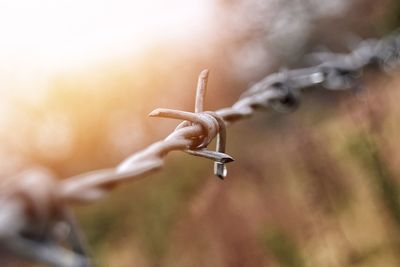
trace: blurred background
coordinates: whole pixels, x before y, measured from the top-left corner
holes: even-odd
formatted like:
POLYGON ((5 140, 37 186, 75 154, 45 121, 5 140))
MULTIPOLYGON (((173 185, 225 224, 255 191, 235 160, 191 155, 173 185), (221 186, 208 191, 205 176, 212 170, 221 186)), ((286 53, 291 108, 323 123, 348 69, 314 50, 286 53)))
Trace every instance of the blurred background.
MULTIPOLYGON (((38 165, 47 167, 62 179, 85 171, 114 166, 132 153, 167 135, 177 125, 174 121, 150 119, 146 115, 156 107, 193 110, 197 74, 206 67, 211 71, 205 109, 212 110, 231 105, 246 88, 266 75, 282 68, 304 66, 304 56, 313 51, 330 50, 340 52, 349 51, 358 40, 386 35, 400 25, 400 3, 395 0, 172 0, 168 1, 88 0, 75 1, 61 0, 0 0, 0 142, 1 177, 8 177, 23 169, 38 165)), ((162 171, 138 182, 121 186, 108 197, 96 204, 74 209, 86 235, 95 266, 144 267, 170 266, 195 267, 276 266, 289 267, 400 266, 400 201, 398 192, 400 180, 399 125, 400 78, 367 72, 364 79, 364 89, 361 93, 316 91, 306 95, 299 110, 292 114, 260 113, 250 120, 239 123, 230 128, 228 135, 228 153, 237 160, 229 166, 229 177, 223 182, 212 176, 212 162, 173 152, 162 171)), ((14 266, 37 266, 26 262, 14 266)))

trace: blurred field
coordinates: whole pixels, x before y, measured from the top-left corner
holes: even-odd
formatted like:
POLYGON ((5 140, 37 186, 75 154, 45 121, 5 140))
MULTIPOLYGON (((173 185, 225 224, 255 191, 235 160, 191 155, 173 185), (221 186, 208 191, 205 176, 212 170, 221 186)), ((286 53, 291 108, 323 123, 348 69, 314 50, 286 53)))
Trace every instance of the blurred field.
POLYGON ((399 248, 400 204, 398 196, 398 159, 397 147, 398 120, 399 80, 375 77, 362 94, 344 93, 342 101, 321 108, 321 99, 306 98, 301 109, 295 114, 276 116, 261 115, 250 122, 245 122, 231 128, 229 142, 229 152, 236 157, 237 162, 230 167, 229 178, 222 182, 211 176, 211 163, 179 155, 171 158, 164 172, 142 181, 119 189, 103 202, 87 208, 78 209, 78 213, 99 266, 399 266, 399 248))
MULTIPOLYGON (((75 208, 96 266, 141 267, 242 267, 276 266, 287 267, 400 266, 400 201, 399 197, 400 169, 399 135, 400 106, 400 80, 395 72, 391 77, 367 71, 363 82, 364 88, 361 92, 343 91, 338 92, 314 90, 305 94, 300 109, 290 114, 260 113, 250 120, 233 125, 228 132, 228 153, 237 160, 228 166, 228 177, 223 182, 212 176, 212 162, 173 152, 162 171, 138 182, 121 186, 105 199, 93 205, 75 208)), ((176 126, 176 122, 146 118, 147 114, 156 107, 162 107, 193 110, 196 76, 201 69, 207 67, 211 72, 206 105, 210 110, 230 105, 248 85, 281 66, 300 64, 298 59, 321 43, 329 43, 335 39, 332 49, 343 50, 346 35, 332 34, 344 29, 367 37, 393 29, 398 23, 398 4, 394 0, 389 6, 358 0, 348 13, 316 20, 320 25, 302 33, 306 38, 295 41, 274 35, 268 41, 259 37, 269 31, 257 28, 257 22, 242 25, 244 29, 224 27, 209 29, 221 38, 206 39, 206 45, 158 44, 148 48, 139 57, 119 59, 87 70, 55 76, 50 80, 48 92, 32 96, 11 97, 1 107, 0 126, 2 175, 10 175, 21 169, 36 165, 46 166, 62 178, 89 170, 113 166, 132 153, 163 137, 176 126), (285 49, 278 44, 291 41, 285 49), (364 18, 352 14, 366 14, 364 18), (247 53, 254 50, 251 58, 247 53)), ((215 13, 217 23, 227 23, 242 11, 252 7, 240 1, 220 1, 220 8, 228 10, 224 16, 215 13)))

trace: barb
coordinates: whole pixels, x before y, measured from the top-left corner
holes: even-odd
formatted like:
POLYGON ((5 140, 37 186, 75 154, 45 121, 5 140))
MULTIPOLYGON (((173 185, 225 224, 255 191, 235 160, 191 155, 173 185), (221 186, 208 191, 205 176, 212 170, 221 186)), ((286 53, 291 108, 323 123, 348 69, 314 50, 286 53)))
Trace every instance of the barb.
POLYGON ((62 267, 89 266, 89 260, 84 248, 83 240, 67 209, 69 205, 90 203, 105 196, 112 188, 124 182, 134 181, 160 169, 163 165, 165 156, 172 151, 183 151, 191 155, 207 158, 214 161, 214 174, 223 179, 226 175, 226 163, 232 162, 233 158, 225 153, 226 127, 239 120, 252 116, 256 110, 270 107, 279 112, 293 111, 299 105, 301 90, 319 86, 330 90, 348 89, 359 87, 359 78, 363 70, 368 67, 376 67, 388 73, 400 64, 400 37, 394 35, 382 40, 368 40, 361 43, 355 50, 348 54, 320 53, 312 56, 321 61, 318 65, 296 70, 286 70, 268 76, 248 89, 233 106, 214 111, 204 111, 204 102, 209 73, 206 69, 200 74, 197 87, 195 113, 168 109, 157 109, 150 113, 150 117, 161 117, 183 120, 174 131, 163 140, 154 143, 129 157, 115 168, 100 170, 79 175, 60 181, 43 169, 22 173, 12 178, 12 182, 0 185, 0 248, 18 256, 53 266, 62 267), (206 148, 215 137, 217 137, 217 151, 211 151, 206 148), (70 246, 65 248, 64 243, 70 246))

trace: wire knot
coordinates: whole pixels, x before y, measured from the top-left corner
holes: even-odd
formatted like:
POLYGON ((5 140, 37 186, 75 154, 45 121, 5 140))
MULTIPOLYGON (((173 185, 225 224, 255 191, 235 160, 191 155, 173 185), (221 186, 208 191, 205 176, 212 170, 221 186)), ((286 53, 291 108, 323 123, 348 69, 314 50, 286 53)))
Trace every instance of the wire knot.
POLYGON ((191 155, 207 158, 215 161, 214 170, 215 175, 222 179, 227 176, 227 172, 225 164, 234 161, 233 158, 225 153, 226 141, 226 124, 222 117, 214 112, 208 111, 203 111, 203 106, 208 76, 208 71, 206 70, 200 73, 197 89, 195 112, 191 112, 169 109, 157 109, 151 112, 148 116, 155 117, 160 117, 184 120, 178 125, 173 133, 165 139, 169 140, 177 138, 188 138, 191 142, 185 152, 191 155), (184 129, 190 127, 201 127, 201 134, 199 135, 188 137, 183 134, 184 129), (206 148, 216 136, 217 138, 216 151, 211 151, 206 148))

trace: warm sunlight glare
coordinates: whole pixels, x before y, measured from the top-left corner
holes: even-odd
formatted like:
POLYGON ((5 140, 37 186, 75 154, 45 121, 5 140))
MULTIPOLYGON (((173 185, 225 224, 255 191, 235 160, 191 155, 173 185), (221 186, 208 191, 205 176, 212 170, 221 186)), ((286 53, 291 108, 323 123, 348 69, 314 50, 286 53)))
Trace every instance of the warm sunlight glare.
POLYGON ((48 74, 78 68, 87 64, 94 64, 99 61, 106 60, 134 53, 158 41, 166 41, 189 36, 197 31, 204 30, 203 22, 207 14, 207 0, 171 0, 167 1, 161 0, 136 1, 128 0, 0 0, 0 81, 2 88, 7 80, 25 75, 48 74))

